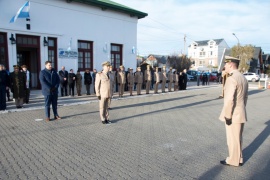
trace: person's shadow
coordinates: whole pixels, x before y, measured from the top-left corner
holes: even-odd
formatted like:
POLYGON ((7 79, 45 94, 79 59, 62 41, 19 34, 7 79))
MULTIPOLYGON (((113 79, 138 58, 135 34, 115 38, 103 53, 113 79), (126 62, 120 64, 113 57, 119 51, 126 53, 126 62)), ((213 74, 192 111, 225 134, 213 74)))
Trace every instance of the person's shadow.
POLYGON ((268 120, 268 121, 264 123, 267 125, 263 131, 251 142, 253 143, 250 143, 243 151, 243 155, 245 163, 246 162, 249 160, 259 147, 260 147, 270 134, 270 120, 268 120))

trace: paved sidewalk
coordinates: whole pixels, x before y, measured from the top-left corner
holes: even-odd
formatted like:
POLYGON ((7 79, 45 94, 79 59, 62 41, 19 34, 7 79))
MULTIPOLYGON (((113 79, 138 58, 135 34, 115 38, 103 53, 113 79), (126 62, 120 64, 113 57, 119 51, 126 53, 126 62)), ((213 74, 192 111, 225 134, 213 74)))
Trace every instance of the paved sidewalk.
POLYGON ((155 179, 237 179, 256 179, 263 180, 270 178, 270 143, 269 139, 270 129, 269 103, 270 99, 270 90, 261 90, 251 89, 247 107, 249 122, 245 125, 244 136, 244 166, 238 168, 219 165, 219 161, 225 158, 227 154, 227 150, 224 124, 217 119, 223 104, 222 99, 217 99, 220 93, 220 87, 211 87, 205 88, 201 87, 183 91, 148 96, 144 95, 139 98, 125 98, 113 101, 110 115, 111 125, 104 125, 99 121, 98 101, 74 106, 59 106, 59 114, 64 117, 62 120, 49 122, 34 120, 44 116, 43 109, 0 114, 0 136, 1 140, 0 153, 0 179, 155 179))

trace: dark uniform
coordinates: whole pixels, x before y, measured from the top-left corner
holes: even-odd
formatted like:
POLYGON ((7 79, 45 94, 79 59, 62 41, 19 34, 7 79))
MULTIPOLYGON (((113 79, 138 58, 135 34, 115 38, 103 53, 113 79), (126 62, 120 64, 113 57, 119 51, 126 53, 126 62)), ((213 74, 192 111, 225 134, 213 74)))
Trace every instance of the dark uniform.
POLYGON ((81 96, 82 81, 82 74, 81 76, 80 71, 77 71, 76 78, 76 83, 77 95, 80 96, 81 96))
POLYGON ((71 69, 69 74, 68 75, 68 79, 69 93, 70 96, 74 96, 74 89, 75 85, 76 75, 74 74, 72 69, 71 69))
POLYGON ((66 97, 67 95, 67 87, 68 73, 66 70, 60 70, 59 73, 60 83, 61 91, 61 95, 63 98, 64 94, 64 92, 66 97))
POLYGON ((84 74, 84 83, 86 87, 86 94, 89 95, 90 95, 90 86, 92 83, 92 78, 91 74, 89 70, 86 70, 84 74))
POLYGON ((17 108, 22 108, 23 106, 23 101, 25 97, 26 91, 26 77, 25 73, 19 71, 19 67, 18 65, 14 65, 14 72, 10 73, 10 87, 12 94, 13 92, 13 97, 15 100, 15 104, 17 108))
MULTIPOLYGON (((0 110, 5 110, 6 108, 6 90, 9 85, 9 77, 6 71, 2 69, 1 71, 0 69, 0 110)), ((0 67, 1 65, 3 69, 3 67, 1 64, 0 67)))

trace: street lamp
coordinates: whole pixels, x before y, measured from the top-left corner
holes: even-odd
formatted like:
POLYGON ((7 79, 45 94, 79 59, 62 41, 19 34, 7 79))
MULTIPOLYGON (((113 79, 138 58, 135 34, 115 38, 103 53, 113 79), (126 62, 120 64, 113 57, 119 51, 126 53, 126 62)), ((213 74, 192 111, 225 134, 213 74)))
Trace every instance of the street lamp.
POLYGON ((238 48, 240 44, 239 41, 239 40, 235 33, 232 33, 232 35, 234 35, 238 41, 238 48))

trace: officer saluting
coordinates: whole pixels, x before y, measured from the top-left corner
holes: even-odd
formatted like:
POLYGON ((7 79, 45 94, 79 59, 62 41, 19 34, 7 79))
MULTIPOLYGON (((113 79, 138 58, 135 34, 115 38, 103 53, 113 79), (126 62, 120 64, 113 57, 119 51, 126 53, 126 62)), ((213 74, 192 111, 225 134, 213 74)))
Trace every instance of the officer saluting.
POLYGON ((100 117, 103 124, 107 124, 111 123, 109 120, 109 109, 108 111, 109 104, 109 100, 111 97, 111 81, 109 75, 110 62, 106 61, 107 62, 103 62, 102 65, 103 71, 96 74, 95 86, 96 96, 98 97, 99 101, 99 103, 100 117))

